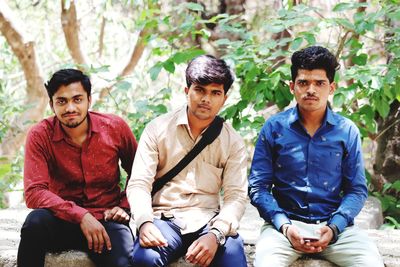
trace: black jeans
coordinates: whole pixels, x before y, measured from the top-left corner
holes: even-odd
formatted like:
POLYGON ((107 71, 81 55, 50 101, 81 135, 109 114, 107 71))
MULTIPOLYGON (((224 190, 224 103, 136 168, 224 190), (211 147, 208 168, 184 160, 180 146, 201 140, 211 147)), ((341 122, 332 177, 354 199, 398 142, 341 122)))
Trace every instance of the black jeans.
POLYGON ((55 217, 48 209, 35 209, 27 217, 21 229, 21 240, 19 245, 17 261, 18 266, 23 267, 37 267, 44 266, 45 256, 46 252, 58 252, 70 249, 80 250, 88 253, 89 257, 93 260, 96 266, 110 266, 114 267, 131 266, 133 253, 133 236, 129 227, 123 224, 112 222, 107 222, 101 221, 110 238, 112 247, 111 251, 105 250, 100 254, 88 250, 87 241, 81 230, 79 224, 74 224, 55 217))

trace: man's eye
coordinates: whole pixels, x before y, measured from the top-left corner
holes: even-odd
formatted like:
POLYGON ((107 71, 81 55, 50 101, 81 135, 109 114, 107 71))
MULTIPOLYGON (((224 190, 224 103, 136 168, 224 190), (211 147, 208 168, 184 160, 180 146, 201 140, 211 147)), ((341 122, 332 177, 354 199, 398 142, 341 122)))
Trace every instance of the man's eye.
POLYGON ((63 100, 57 100, 56 103, 60 105, 64 104, 66 102, 63 100))
POLYGON ((218 96, 222 94, 220 91, 214 91, 213 94, 218 96))
POLYGON ((82 99, 78 98, 74 100, 76 101, 74 102, 78 103, 82 102, 82 99))

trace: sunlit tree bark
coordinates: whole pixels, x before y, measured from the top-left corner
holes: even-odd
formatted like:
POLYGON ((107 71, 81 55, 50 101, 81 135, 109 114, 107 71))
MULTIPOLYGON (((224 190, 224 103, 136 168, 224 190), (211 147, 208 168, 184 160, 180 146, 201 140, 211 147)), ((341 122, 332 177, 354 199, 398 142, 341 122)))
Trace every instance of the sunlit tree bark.
POLYGON ((13 121, 12 126, 4 138, 0 148, 0 155, 5 156, 12 157, 23 143, 26 133, 30 125, 42 118, 46 107, 47 98, 39 62, 35 50, 35 42, 27 38, 21 27, 17 27, 22 24, 8 7, 4 1, 0 1, 0 31, 7 41, 13 52, 21 65, 26 81, 26 94, 25 107, 28 107, 21 115, 13 121))

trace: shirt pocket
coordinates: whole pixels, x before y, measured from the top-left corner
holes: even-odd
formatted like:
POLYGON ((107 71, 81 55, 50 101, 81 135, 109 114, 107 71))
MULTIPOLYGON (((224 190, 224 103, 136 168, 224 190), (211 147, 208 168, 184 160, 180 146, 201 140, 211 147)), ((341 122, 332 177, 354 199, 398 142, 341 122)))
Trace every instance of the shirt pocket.
POLYGON ((203 161, 199 161, 197 165, 195 178, 196 188, 200 193, 204 193, 215 194, 219 193, 221 187, 222 181, 221 177, 222 179, 223 168, 219 168, 212 165, 208 163, 203 161))
POLYGON ((321 169, 329 174, 341 172, 342 164, 343 152, 339 150, 331 150, 327 151, 323 149, 320 151, 319 160, 320 158, 319 163, 321 169))

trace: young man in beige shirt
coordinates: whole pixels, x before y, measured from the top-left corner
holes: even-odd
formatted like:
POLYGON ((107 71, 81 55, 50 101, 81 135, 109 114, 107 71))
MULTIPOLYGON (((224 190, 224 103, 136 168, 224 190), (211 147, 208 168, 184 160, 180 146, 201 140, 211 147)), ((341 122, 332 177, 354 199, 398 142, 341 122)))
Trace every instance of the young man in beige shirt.
POLYGON ((201 139, 204 132, 214 119, 226 100, 228 91, 234 80, 232 72, 225 62, 208 55, 203 55, 192 60, 186 70, 187 86, 184 91, 187 96, 187 105, 176 111, 160 116, 147 125, 141 137, 133 166, 134 171, 128 185, 127 191, 132 213, 137 224, 139 234, 134 246, 134 266, 166 266, 172 261, 182 256, 190 263, 202 266, 247 266, 242 239, 237 233, 238 223, 244 212, 247 196, 246 162, 247 158, 243 140, 230 125, 224 122, 221 132, 217 138, 203 150, 180 172, 152 196, 151 193, 154 181, 161 177, 176 165, 201 139), (221 189, 223 193, 221 202, 221 189))

